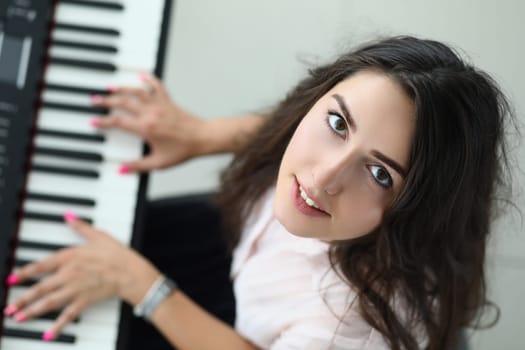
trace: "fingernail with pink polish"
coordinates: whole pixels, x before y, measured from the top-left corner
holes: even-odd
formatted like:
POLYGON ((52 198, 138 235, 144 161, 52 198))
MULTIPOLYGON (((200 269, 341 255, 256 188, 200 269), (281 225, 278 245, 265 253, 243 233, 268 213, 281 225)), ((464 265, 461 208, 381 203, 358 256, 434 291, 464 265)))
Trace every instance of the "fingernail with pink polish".
POLYGON ((24 322, 27 318, 26 314, 25 313, 21 311, 22 312, 18 312, 14 315, 14 319, 17 321, 15 322, 24 322))
POLYGON ((55 334, 54 333, 50 331, 47 331, 43 333, 42 338, 45 341, 50 341, 54 340, 55 336, 55 334))
POLYGON ((19 280, 18 276, 14 274, 11 274, 7 277, 6 282, 9 286, 16 285, 19 281, 19 280))
POLYGON ((7 305, 4 310, 4 315, 9 316, 11 316, 16 313, 18 309, 17 308, 15 305, 7 305))
POLYGON ((64 218, 66 222, 71 222, 77 219, 77 215, 71 211, 66 211, 64 214, 64 218))
POLYGON ((107 88, 107 90, 111 93, 113 93, 117 91, 118 87, 115 85, 109 85, 107 88))
POLYGON ((96 104, 100 103, 102 99, 101 96, 94 94, 92 95, 91 96, 91 102, 94 104, 96 104))
POLYGON ((122 175, 130 173, 130 171, 131 171, 129 167, 125 165, 123 165, 118 169, 118 173, 122 175))
POLYGON ((139 77, 143 82, 146 82, 150 79, 148 79, 149 77, 147 73, 141 73, 140 72, 139 77))
POLYGON ((97 118, 93 118, 89 120, 91 121, 90 122, 91 126, 95 127, 99 127, 100 125, 100 120, 97 118))

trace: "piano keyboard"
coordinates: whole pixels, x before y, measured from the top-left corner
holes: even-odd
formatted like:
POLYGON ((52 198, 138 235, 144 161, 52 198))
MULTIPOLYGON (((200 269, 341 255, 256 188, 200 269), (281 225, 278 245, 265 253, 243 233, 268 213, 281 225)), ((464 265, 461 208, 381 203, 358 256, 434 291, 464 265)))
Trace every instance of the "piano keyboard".
MULTIPOLYGON (((81 238, 64 224, 62 218, 64 211, 70 210, 129 245, 133 240, 136 206, 141 184, 138 175, 119 175, 118 170, 123 162, 140 158, 143 152, 143 142, 135 136, 115 130, 100 133, 89 124, 93 117, 102 117, 109 112, 103 108, 93 107, 90 101, 91 94, 106 94, 109 86, 140 86, 140 73, 160 73, 162 49, 165 39, 166 21, 171 5, 171 0, 116 0, 108 1, 58 0, 56 4, 54 21, 48 53, 49 59, 44 75, 40 109, 36 118, 36 129, 33 141, 34 147, 26 183, 26 197, 23 203, 18 233, 18 247, 15 252, 15 262, 20 264, 40 259, 63 247, 82 244, 81 238)), ((41 318, 20 323, 5 317, 0 348, 10 350, 40 350, 81 349, 114 350, 123 346, 125 340, 119 339, 119 325, 121 321, 121 303, 117 300, 108 300, 85 311, 77 321, 67 326, 62 335, 52 342, 41 341, 42 333, 50 327, 54 319, 41 318)), ((20 296, 29 286, 12 286, 8 293, 8 304, 20 296)))

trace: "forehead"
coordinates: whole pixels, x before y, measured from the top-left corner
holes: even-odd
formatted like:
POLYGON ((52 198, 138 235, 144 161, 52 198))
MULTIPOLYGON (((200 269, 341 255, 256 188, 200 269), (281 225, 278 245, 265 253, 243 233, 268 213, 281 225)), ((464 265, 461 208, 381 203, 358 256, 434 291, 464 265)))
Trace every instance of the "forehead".
POLYGON ((408 167, 408 158, 415 125, 415 108, 414 103, 406 94, 401 86, 394 79, 383 73, 376 71, 366 70, 354 74, 331 89, 323 98, 327 103, 338 106, 333 96, 336 94, 342 97, 348 108, 349 112, 357 127, 355 134, 350 136, 360 141, 368 148, 377 150, 396 160, 402 164, 408 167))

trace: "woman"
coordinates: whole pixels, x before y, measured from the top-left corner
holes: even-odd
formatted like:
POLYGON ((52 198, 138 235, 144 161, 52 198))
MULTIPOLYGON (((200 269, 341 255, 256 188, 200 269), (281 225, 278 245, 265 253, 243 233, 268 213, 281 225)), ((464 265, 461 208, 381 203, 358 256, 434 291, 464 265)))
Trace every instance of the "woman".
MULTIPOLYGON (((49 258, 22 268, 9 278, 17 283, 44 273, 52 273, 6 310, 7 315, 27 319, 62 305, 67 305, 54 325, 43 337, 51 339, 89 304, 116 295, 131 305, 149 309, 147 316, 171 343, 179 348, 248 349, 256 348, 345 349, 453 349, 464 326, 474 325, 487 303, 483 265, 491 218, 495 208, 493 200, 505 166, 504 130, 508 104, 491 77, 462 61, 450 48, 438 42, 407 37, 395 37, 369 44, 344 55, 331 64, 317 68, 288 95, 264 121, 259 117, 213 121, 214 127, 173 106, 164 108, 178 114, 178 118, 112 118, 94 123, 101 127, 119 127, 142 135, 152 146, 152 154, 142 161, 126 164, 121 172, 152 169, 174 164, 196 155, 239 149, 230 167, 225 171, 218 199, 235 244, 232 269, 237 307, 235 329, 205 312, 180 290, 158 278, 161 274, 148 260, 67 212, 64 219, 88 240, 86 245, 62 251, 49 258), (158 291, 159 282, 167 292, 158 291)), ((119 88, 115 96, 95 102, 143 115, 161 115, 162 103, 171 104, 154 79, 153 90, 162 96, 152 103, 146 91, 119 88), (156 113, 146 113, 147 108, 157 109, 156 113)))

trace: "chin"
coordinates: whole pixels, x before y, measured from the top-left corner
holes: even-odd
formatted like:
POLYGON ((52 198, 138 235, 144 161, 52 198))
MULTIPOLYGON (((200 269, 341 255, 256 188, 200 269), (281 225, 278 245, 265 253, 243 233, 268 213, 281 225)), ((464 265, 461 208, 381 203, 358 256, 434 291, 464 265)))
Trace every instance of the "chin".
POLYGON ((276 205, 275 216, 278 222, 291 234, 295 236, 307 238, 316 238, 316 235, 311 232, 307 232, 310 231, 302 225, 298 224, 291 216, 283 213, 278 210, 278 205, 276 205))

